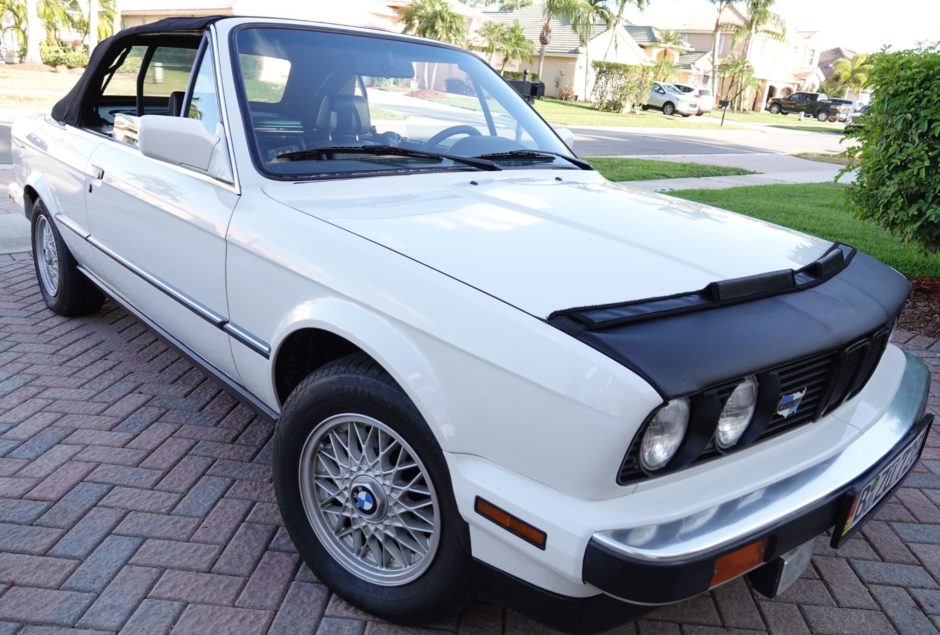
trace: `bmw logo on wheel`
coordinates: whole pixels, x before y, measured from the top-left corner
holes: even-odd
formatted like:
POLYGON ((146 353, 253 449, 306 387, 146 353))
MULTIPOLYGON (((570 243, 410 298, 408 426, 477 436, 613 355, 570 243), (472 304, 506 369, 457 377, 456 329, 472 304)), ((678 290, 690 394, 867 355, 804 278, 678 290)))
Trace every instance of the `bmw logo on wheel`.
POLYGON ((365 515, 370 515, 375 512, 376 506, 375 499, 373 495, 366 487, 359 485, 353 491, 355 503, 358 510, 365 515))

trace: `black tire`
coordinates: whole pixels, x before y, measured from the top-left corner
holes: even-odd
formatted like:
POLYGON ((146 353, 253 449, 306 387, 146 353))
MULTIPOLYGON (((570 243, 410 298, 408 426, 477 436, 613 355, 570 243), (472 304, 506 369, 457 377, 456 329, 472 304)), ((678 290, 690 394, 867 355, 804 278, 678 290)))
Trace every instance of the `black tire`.
POLYGON ((649 110, 649 106, 645 104, 640 106, 641 110, 641 111, 645 111, 649 110))
POLYGON ((829 120, 829 114, 825 111, 819 111, 816 116, 817 120, 821 122, 825 122, 829 120))
POLYGON ((31 220, 31 229, 33 260, 38 284, 44 301, 48 308, 59 315, 72 317, 96 313, 104 303, 105 296, 88 278, 78 270, 76 262, 61 236, 50 214, 41 200, 37 200, 32 207, 31 220), (48 272, 45 277, 42 272, 43 268, 57 272, 56 284, 51 284, 48 272), (40 264, 40 258, 44 258, 45 263, 40 264), (52 239, 48 241, 44 240, 47 235, 52 239))
POLYGON ((675 111, 675 105, 671 102, 667 102, 662 106, 662 111, 664 115, 670 116, 674 115, 675 111))
POLYGON ((702 116, 704 115, 704 111, 699 111, 695 113, 697 117, 698 116, 702 116))
POLYGON ((781 112, 781 107, 780 105, 776 103, 772 103, 769 107, 768 111, 772 114, 780 114, 781 112))
POLYGON ((275 491, 286 526, 299 552, 312 571, 338 595, 357 607, 388 620, 404 624, 427 623, 453 614, 469 597, 471 566, 468 529, 458 513, 447 467, 441 450, 428 426, 411 401, 389 375, 373 360, 359 353, 336 360, 312 373, 292 391, 282 411, 275 434, 273 458, 275 491), (440 509, 440 532, 436 552, 426 569, 415 579, 396 586, 377 584, 353 572, 334 557, 319 539, 304 507, 300 479, 304 447, 320 424, 325 426, 330 418, 347 413, 376 419, 402 437, 428 472, 440 509))

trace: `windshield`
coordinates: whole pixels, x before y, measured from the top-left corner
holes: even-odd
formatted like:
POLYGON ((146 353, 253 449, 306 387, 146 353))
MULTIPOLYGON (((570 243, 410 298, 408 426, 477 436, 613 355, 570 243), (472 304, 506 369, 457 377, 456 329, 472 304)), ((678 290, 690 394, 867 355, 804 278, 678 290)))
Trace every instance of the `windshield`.
POLYGON ((271 176, 283 178, 330 178, 430 170, 457 170, 547 168, 578 169, 579 165, 564 158, 572 153, 519 95, 481 60, 461 50, 383 37, 292 28, 251 27, 238 30, 235 37, 237 68, 236 76, 248 115, 249 133, 260 168, 271 176))

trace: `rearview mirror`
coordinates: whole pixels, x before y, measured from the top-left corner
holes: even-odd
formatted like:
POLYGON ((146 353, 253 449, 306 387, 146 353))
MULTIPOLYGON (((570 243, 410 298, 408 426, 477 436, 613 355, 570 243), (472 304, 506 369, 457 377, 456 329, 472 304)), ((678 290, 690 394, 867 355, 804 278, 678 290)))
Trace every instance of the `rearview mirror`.
POLYGON ((139 118, 138 145, 141 153, 148 157, 175 165, 190 167, 208 173, 214 150, 222 139, 217 135, 211 134, 200 120, 188 118, 158 115, 144 115, 139 118))
POLYGON ((570 150, 574 151, 575 134, 569 129, 561 127, 562 128, 555 128, 555 132, 561 139, 570 150))

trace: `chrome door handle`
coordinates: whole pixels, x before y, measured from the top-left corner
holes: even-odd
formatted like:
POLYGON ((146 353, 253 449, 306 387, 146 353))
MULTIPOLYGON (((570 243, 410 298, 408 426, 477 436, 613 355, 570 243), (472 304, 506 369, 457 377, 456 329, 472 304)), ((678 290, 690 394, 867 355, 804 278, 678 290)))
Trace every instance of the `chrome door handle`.
POLYGON ((92 178, 100 183, 103 179, 105 175, 105 171, 100 167, 95 165, 91 165, 90 168, 92 178))

